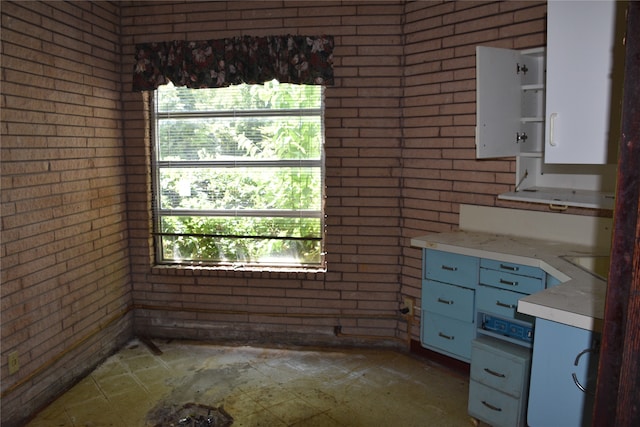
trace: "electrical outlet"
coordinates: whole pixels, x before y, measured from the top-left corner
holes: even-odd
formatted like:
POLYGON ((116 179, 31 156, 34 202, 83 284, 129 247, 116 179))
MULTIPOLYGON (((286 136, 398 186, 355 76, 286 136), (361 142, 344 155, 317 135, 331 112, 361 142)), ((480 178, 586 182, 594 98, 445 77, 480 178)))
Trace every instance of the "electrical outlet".
POLYGON ((8 360, 8 364, 9 374, 12 375, 18 372, 20 365, 19 366, 18 352, 14 351, 14 352, 9 353, 8 360))
POLYGON ((414 316, 414 299, 409 297, 404 297, 403 301, 404 307, 408 309, 408 311, 406 314, 407 316, 412 317, 414 316))

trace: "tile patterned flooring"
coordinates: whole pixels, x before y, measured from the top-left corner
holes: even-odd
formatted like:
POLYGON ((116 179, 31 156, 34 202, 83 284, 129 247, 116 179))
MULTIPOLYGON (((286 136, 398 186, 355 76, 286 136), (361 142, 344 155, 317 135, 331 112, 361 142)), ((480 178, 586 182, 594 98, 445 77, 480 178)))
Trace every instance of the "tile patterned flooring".
MULTIPOLYGON (((233 417, 233 427, 318 427, 442 426, 447 427, 470 426, 474 424, 467 413, 468 378, 430 361, 392 350, 339 348, 274 348, 242 346, 225 346, 188 342, 160 340, 152 341, 163 354, 154 354, 149 347, 135 338, 80 382, 42 411, 29 423, 28 427, 72 426, 159 427, 158 416, 162 411, 175 415, 175 407, 192 402, 222 409, 233 417)), ((161 424, 179 426, 179 418, 171 418, 172 422, 161 424)))

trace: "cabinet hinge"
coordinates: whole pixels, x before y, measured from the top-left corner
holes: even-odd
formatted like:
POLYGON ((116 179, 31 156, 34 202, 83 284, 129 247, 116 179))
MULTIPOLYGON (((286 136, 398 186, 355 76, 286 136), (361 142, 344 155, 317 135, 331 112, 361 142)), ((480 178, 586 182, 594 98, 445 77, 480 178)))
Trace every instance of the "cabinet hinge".
POLYGON ((528 68, 527 68, 526 64, 522 64, 517 63, 517 74, 520 74, 521 72, 524 74, 526 74, 528 72, 528 68))
POLYGON ((521 133, 517 132, 516 135, 516 141, 514 142, 518 143, 522 142, 525 143, 528 137, 526 133, 521 133))

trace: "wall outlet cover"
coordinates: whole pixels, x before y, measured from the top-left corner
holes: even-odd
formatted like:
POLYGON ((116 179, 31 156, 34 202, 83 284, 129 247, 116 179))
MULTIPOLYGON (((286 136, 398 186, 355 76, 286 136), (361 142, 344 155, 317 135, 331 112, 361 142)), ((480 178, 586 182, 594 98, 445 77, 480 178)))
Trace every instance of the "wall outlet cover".
POLYGON ((404 297, 403 301, 404 307, 408 309, 408 311, 406 314, 407 316, 412 317, 414 316, 414 305, 415 303, 413 298, 408 297, 404 297))
POLYGON ((9 374, 12 375, 18 372, 20 365, 19 366, 18 352, 13 352, 9 353, 8 359, 9 357, 8 364, 9 374))

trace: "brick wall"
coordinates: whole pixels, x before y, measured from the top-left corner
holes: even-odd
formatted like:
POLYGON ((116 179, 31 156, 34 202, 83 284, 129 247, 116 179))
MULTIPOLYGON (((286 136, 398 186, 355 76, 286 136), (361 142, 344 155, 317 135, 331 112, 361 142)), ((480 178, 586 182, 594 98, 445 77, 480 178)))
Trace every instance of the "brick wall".
POLYGON ((495 200, 497 194, 513 188, 515 160, 474 160, 475 89, 474 48, 477 43, 518 49, 544 45, 544 2, 362 1, 339 2, 275 1, 50 2, 2 2, 2 424, 16 421, 76 378, 133 333, 182 338, 229 339, 332 344, 359 343, 404 347, 408 338, 419 339, 419 317, 407 335, 407 322, 397 314, 403 294, 420 300, 420 250, 408 246, 410 237, 453 229, 458 222, 459 203, 540 209, 544 207, 495 200), (148 95, 129 91, 135 42, 289 33, 334 35, 336 43, 335 60, 336 85, 326 89, 327 241, 328 270, 322 273, 232 272, 154 267, 150 232, 148 95), (8 376, 8 354, 16 351, 22 364, 17 374, 8 376), (334 336, 334 326, 342 327, 341 337, 334 336))
POLYGON ((120 101, 119 10, 115 3, 63 2, 16 2, 2 1, 2 126, 2 194, 2 272, 1 281, 2 321, 1 332, 2 426, 15 425, 115 349, 131 334, 131 316, 123 317, 131 303, 126 216, 126 196, 120 101), (7 359, 14 352, 18 354, 19 368, 17 373, 9 375, 7 359))
MULTIPOLYGON (((459 204, 510 207, 533 210, 546 210, 547 206, 497 200, 498 194, 513 190, 515 178, 515 159, 475 160, 475 45, 482 45, 515 49, 525 49, 545 45, 546 5, 544 1, 508 2, 418 2, 407 3, 405 18, 405 89, 404 94, 402 212, 403 284, 401 293, 420 301, 421 283, 421 250, 409 246, 409 238, 434 232, 445 232, 457 228, 459 204)), ((420 339, 417 325, 412 330, 413 339, 420 339)))
MULTIPOLYGON (((261 273, 153 268, 150 242, 148 146, 145 118, 145 95, 138 93, 124 93, 126 149, 130 165, 130 211, 131 217, 133 292, 136 309, 135 329, 149 335, 206 339, 248 339, 312 343, 374 342, 369 337, 381 337, 395 345, 401 320, 398 316, 401 260, 400 205, 401 162, 402 28, 405 3, 398 1, 372 2, 186 2, 139 3, 122 8, 124 58, 133 58, 133 46, 136 42, 211 39, 241 35, 326 34, 335 36, 335 62, 336 84, 326 90, 327 272, 323 273, 261 273), (341 326, 344 337, 334 337, 334 326, 341 326)), ((124 75, 125 87, 132 77, 124 75)))
MULTIPOLYGON (((164 3, 123 7, 123 46, 125 57, 132 56, 135 42, 217 38, 246 34, 329 34, 334 36, 336 85, 326 90, 327 216, 328 272, 315 274, 241 273, 154 268, 150 260, 148 143, 145 120, 145 95, 125 93, 127 149, 136 185, 130 187, 135 202, 131 204, 132 262, 137 332, 155 335, 209 339, 268 339, 329 343, 344 343, 380 337, 401 347, 407 338, 407 322, 397 314, 403 294, 420 301, 420 250, 408 247, 410 237, 455 228, 460 203, 509 206, 509 202, 497 202, 496 195, 513 187, 515 160, 476 161, 474 147, 475 101, 475 45, 479 43, 518 49, 544 45, 545 2, 288 2, 164 3), (337 324, 347 336, 333 336, 337 324)), ((418 340, 418 318, 409 335, 418 340)), ((542 209, 532 204, 528 209, 542 209)))

